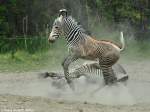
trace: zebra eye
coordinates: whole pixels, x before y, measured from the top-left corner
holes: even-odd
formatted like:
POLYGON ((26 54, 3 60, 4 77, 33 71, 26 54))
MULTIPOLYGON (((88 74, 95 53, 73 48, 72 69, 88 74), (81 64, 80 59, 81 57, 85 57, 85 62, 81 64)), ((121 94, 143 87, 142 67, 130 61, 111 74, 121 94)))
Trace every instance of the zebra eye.
POLYGON ((58 29, 58 26, 55 26, 56 29, 58 29))

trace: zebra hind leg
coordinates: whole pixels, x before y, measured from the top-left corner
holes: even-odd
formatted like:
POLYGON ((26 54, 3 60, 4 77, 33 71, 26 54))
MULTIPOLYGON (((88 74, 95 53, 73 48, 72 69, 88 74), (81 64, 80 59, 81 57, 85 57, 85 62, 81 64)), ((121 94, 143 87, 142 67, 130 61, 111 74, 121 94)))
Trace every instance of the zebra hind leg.
POLYGON ((103 74, 104 80, 106 85, 112 85, 112 84, 117 82, 117 78, 116 75, 113 70, 112 67, 109 67, 105 65, 106 66, 101 66, 101 67, 103 74))

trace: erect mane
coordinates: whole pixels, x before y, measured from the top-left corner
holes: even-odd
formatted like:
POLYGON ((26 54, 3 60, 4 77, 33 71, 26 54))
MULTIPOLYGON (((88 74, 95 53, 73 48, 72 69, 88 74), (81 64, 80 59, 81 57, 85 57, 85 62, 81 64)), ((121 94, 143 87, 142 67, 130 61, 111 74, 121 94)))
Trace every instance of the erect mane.
POLYGON ((80 22, 78 22, 71 16, 66 17, 71 20, 74 24, 78 26, 82 32, 82 33, 86 33, 86 30, 82 27, 83 26, 78 23, 80 22))
POLYGON ((71 20, 75 25, 78 25, 78 21, 77 23, 76 20, 71 16, 66 17, 71 20))

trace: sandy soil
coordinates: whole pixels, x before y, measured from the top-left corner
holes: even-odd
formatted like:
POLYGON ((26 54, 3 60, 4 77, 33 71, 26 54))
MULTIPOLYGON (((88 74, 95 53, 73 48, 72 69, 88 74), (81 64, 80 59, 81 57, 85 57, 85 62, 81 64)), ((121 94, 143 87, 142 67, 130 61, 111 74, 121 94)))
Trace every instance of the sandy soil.
POLYGON ((66 84, 64 87, 60 86, 66 82, 63 80, 59 82, 58 81, 54 81, 50 78, 46 79, 41 79, 37 72, 19 73, 0 73, 0 112, 57 112, 150 112, 150 72, 149 65, 150 67, 150 62, 146 61, 139 61, 136 60, 129 63, 131 64, 124 64, 125 69, 128 71, 128 75, 130 76, 130 80, 125 84, 119 83, 113 86, 101 86, 100 90, 93 94, 90 93, 98 87, 100 87, 96 84, 88 84, 84 81, 84 77, 76 81, 77 92, 72 92, 66 84))
POLYGON ((46 98, 40 97, 29 97, 25 96, 7 95, 0 95, 0 101, 1 109, 0 107, 1 112, 12 112, 13 109, 13 112, 50 112, 149 112, 150 110, 150 106, 147 104, 141 104, 130 106, 111 106, 98 104, 94 103, 96 104, 85 102, 76 102, 61 100, 54 100, 46 98))

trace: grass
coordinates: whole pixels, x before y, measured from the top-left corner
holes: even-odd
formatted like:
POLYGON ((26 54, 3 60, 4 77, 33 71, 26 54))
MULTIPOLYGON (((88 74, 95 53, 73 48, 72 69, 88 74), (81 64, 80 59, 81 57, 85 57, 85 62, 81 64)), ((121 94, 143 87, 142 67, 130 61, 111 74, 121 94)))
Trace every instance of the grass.
POLYGON ((29 53, 22 51, 17 51, 15 54, 15 58, 14 56, 13 60, 10 53, 0 55, 0 71, 3 72, 10 72, 10 71, 14 72, 14 71, 18 72, 23 71, 27 71, 33 69, 39 69, 39 67, 43 66, 44 63, 40 63, 40 62, 42 59, 43 61, 42 56, 44 54, 38 53, 30 55, 29 53))
MULTIPOLYGON (((11 53, 0 54, 0 72, 17 72, 32 71, 36 71, 45 69, 51 69, 51 70, 58 67, 61 67, 61 63, 64 58, 68 53, 68 52, 65 41, 63 39, 59 39, 53 44, 49 44, 49 50, 45 50, 38 51, 33 53, 21 50, 17 50, 17 51, 15 54, 13 60, 11 54, 11 53)), ((143 41, 141 42, 133 40, 134 39, 130 40, 126 39, 126 47, 125 51, 121 53, 121 57, 125 59, 126 60, 135 60, 133 59, 140 60, 149 60, 150 58, 150 49, 149 51, 150 46, 149 41, 143 41)), ((116 41, 118 40, 119 34, 119 33, 114 32, 116 33, 110 33, 105 36, 109 37, 106 39, 112 39, 116 41)), ((104 32, 98 37, 104 36, 105 35, 104 33, 106 32, 104 32)))
POLYGON ((26 51, 22 51, 18 50, 15 54, 13 60, 11 54, 11 53, 0 54, 0 72, 16 72, 31 71, 35 71, 44 69, 46 67, 53 68, 57 66, 57 65, 61 65, 61 62, 65 56, 66 54, 67 56, 67 50, 64 45, 65 44, 63 40, 59 40, 59 41, 52 45, 50 45, 50 49, 47 51, 39 51, 34 53, 30 53, 26 51), (59 44, 62 43, 62 45, 59 44))
POLYGON ((129 40, 131 41, 127 41, 127 45, 125 46, 127 46, 125 51, 124 52, 124 57, 128 59, 138 59, 149 60, 150 58, 150 52, 149 47, 150 49, 150 43, 149 45, 150 41, 139 41, 129 40))

